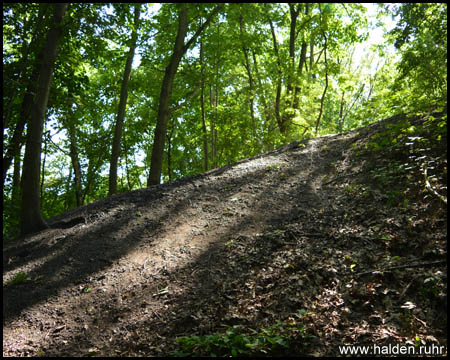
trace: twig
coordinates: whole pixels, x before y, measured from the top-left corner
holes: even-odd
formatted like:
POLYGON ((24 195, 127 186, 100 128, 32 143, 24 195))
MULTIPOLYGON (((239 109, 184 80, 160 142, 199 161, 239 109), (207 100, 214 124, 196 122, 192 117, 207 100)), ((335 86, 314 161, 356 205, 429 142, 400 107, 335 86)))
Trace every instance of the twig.
POLYGON ((439 260, 441 261, 436 261, 432 262, 415 264, 410 264, 392 267, 387 268, 379 270, 376 269, 369 271, 355 274, 355 276, 359 276, 369 274, 371 274, 375 272, 384 272, 393 270, 406 268, 423 267, 432 265, 436 265, 440 264, 447 263, 447 260, 439 260))
POLYGON ((404 296, 406 292, 409 288, 413 282, 414 280, 414 278, 413 278, 404 289, 400 295, 400 298, 404 298, 402 297, 404 296))
POLYGON ((447 204, 447 199, 445 196, 441 195, 434 189, 432 187, 428 179, 427 174, 427 169, 425 166, 424 170, 424 174, 426 187, 430 192, 436 196, 442 201, 446 204, 447 204))
POLYGON ((347 177, 352 176, 358 175, 362 173, 362 171, 357 171, 359 172, 355 172, 348 174, 343 175, 336 177, 333 179, 327 182, 322 184, 322 185, 326 185, 334 182, 339 179, 347 177))

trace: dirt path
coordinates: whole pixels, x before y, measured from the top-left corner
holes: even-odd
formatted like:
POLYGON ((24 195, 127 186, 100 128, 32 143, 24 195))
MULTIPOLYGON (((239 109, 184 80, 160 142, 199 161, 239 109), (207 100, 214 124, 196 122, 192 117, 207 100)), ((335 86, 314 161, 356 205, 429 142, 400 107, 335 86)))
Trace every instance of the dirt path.
POLYGON ((327 136, 289 145, 270 153, 203 174, 154 187, 117 195, 74 210, 51 220, 53 224, 82 216, 85 221, 68 228, 62 226, 22 239, 21 245, 4 246, 3 283, 21 272, 28 274, 27 281, 3 287, 3 356, 164 356, 175 349, 174 339, 181 335, 206 334, 221 331, 223 324, 260 328, 291 317, 301 309, 308 310, 302 319, 315 340, 301 349, 303 355, 335 355, 339 344, 368 344, 406 343, 417 336, 437 344, 446 345, 446 284, 434 282, 435 297, 423 296, 416 291, 418 285, 428 291, 423 278, 445 273, 446 264, 416 267, 413 272, 406 269, 371 275, 370 270, 420 262, 441 260, 446 247, 446 210, 435 204, 427 210, 387 205, 386 193, 379 189, 368 191, 371 178, 368 168, 381 159, 357 156, 357 151, 381 128, 380 124, 341 135, 327 136), (400 306, 414 301, 417 310, 408 312, 400 306))

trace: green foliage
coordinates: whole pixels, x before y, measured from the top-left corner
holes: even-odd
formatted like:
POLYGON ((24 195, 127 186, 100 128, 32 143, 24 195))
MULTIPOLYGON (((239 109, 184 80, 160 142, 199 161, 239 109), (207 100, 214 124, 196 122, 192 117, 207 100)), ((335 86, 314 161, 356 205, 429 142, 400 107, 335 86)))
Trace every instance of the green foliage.
POLYGON ((18 272, 8 281, 3 284, 3 286, 11 286, 26 282, 30 280, 28 274, 22 272, 18 272))
MULTIPOLYGON (((387 203, 392 206, 400 206, 407 207, 410 203, 408 192, 413 187, 421 186, 424 193, 427 188, 425 174, 430 173, 427 177, 440 184, 446 184, 447 169, 446 164, 447 135, 446 112, 437 117, 428 115, 425 121, 413 126, 408 118, 404 116, 387 124, 385 130, 374 135, 366 145, 366 151, 381 159, 388 154, 389 161, 374 162, 374 166, 370 172, 375 182, 376 186, 383 190, 387 203), (405 183, 410 183, 405 192, 405 183)), ((415 190, 412 194, 418 194, 415 190)))
POLYGON ((445 287, 445 285, 441 276, 433 276, 425 279, 423 282, 424 285, 423 292, 424 295, 428 295, 428 298, 431 299, 436 298, 443 294, 443 290, 445 287))
POLYGON ((390 9, 399 19, 397 26, 389 33, 395 46, 400 52, 402 56, 401 60, 398 64, 399 74, 392 87, 393 92, 397 95, 394 100, 406 109, 413 110, 429 109, 436 106, 445 104, 447 97, 447 5, 443 3, 404 3, 406 4, 392 5, 390 9))
MULTIPOLYGON (((272 150, 284 144, 314 136, 326 74, 329 78, 319 134, 338 133, 400 113, 409 113, 441 107, 446 99, 447 27, 446 4, 399 4, 379 7, 398 15, 398 23, 390 35, 390 42, 396 46, 397 55, 382 44, 368 50, 359 64, 355 63, 357 44, 367 38, 369 31, 365 6, 356 3, 340 4, 230 3, 223 8, 183 57, 174 80, 170 108, 185 104, 170 114, 162 174, 164 182, 204 171, 205 155, 209 161, 209 168, 218 167, 272 150), (279 114, 286 127, 282 132, 275 112, 278 84, 280 84, 279 114), (295 38, 290 42, 291 9, 297 11, 295 38), (204 135, 200 90, 191 98, 190 94, 202 85, 206 131, 204 135), (273 22, 278 51, 276 56, 269 20, 273 22), (327 38, 327 63, 324 56, 324 39, 327 38), (301 54, 305 49, 303 67, 299 69, 301 54), (204 138, 208 144, 208 153, 204 154, 204 138)), ((75 206, 75 190, 80 190, 85 203, 107 196, 108 175, 113 128, 116 119, 122 76, 133 28, 133 4, 105 4, 73 3, 68 7, 64 33, 56 61, 45 127, 53 140, 47 144, 42 203, 44 217, 51 217, 75 206), (71 154, 71 144, 75 144, 81 170, 80 189, 76 189, 71 154), (69 139, 69 128, 75 129, 73 139, 69 139)), ((177 30, 179 4, 164 3, 159 5, 143 4, 136 59, 131 74, 118 169, 118 190, 122 192, 145 186, 149 168, 162 79, 172 51, 177 30)), ((45 39, 51 4, 5 3, 3 7, 3 66, 4 150, 9 145, 23 109, 23 99, 45 39)), ((8 175, 4 187, 4 235, 14 236, 18 221, 18 210, 12 195, 12 176, 8 175)), ((188 40, 199 28, 215 4, 200 3, 190 6, 188 40)), ((399 134, 371 140, 371 149, 377 152, 405 141, 417 132, 401 128, 399 134)), ((446 125, 440 124, 435 135, 437 141, 444 142, 446 125)))
POLYGON ((305 328, 303 324, 292 322, 279 322, 266 329, 262 329, 258 331, 239 325, 230 326, 226 328, 225 332, 209 335, 199 336, 195 335, 191 336, 180 337, 175 339, 182 349, 172 352, 172 356, 209 356, 213 357, 220 356, 231 357, 244 356, 277 356, 293 354, 306 344, 311 335, 305 334, 305 328))

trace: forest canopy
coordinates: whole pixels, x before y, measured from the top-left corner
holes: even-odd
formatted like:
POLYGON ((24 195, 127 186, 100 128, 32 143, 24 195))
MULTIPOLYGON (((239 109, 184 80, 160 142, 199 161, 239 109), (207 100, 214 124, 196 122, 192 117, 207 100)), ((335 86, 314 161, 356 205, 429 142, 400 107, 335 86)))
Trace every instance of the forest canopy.
POLYGON ((310 137, 348 131, 394 115, 430 112, 446 106, 447 92, 447 3, 401 3, 380 5, 351 3, 171 3, 156 4, 94 3, 46 4, 48 3, 3 3, 3 236, 12 237, 46 228, 45 219, 104 197, 196 174, 272 150, 284 144, 310 137), (371 45, 369 34, 385 29, 382 42, 371 45))

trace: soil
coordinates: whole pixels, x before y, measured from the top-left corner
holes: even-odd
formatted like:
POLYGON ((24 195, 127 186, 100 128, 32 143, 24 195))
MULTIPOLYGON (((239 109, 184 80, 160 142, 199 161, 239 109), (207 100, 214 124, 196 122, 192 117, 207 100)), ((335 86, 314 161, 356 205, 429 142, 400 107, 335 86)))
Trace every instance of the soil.
MULTIPOLYGON (((338 135, 324 136, 290 144, 272 152, 191 177, 102 199, 49 220, 52 228, 4 245, 3 254, 3 356, 167 356, 177 349, 176 337, 223 333, 226 326, 240 325, 253 329, 267 328, 279 321, 296 321, 305 324, 305 333, 313 336, 290 347, 281 355, 340 356, 338 345, 433 344, 447 346, 447 268, 446 257, 447 209, 441 198, 425 187, 423 175, 418 169, 396 173, 387 173, 388 164, 405 159, 392 151, 366 151, 365 146, 373 136, 400 119, 392 118, 364 128, 338 135), (21 281, 16 278, 22 273, 27 276, 21 281)), ((446 185, 446 141, 444 149, 428 149, 427 157, 438 161, 434 191, 442 194, 446 185)), ((424 118, 414 120, 415 126, 423 126, 424 118)))

